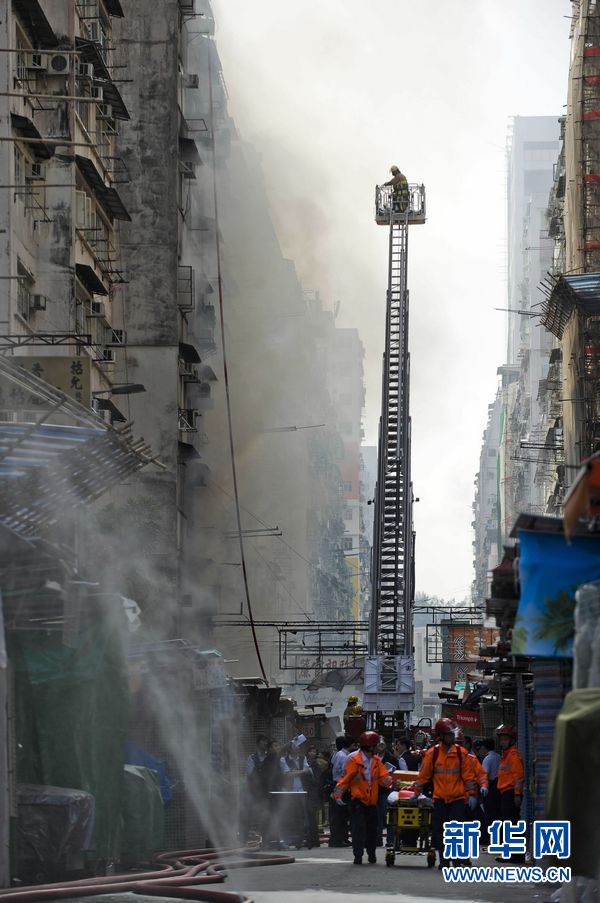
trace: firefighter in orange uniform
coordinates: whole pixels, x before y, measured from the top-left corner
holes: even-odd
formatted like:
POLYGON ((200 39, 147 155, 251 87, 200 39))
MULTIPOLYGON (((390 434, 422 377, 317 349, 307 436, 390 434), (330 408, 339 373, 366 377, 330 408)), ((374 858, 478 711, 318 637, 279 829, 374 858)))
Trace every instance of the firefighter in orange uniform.
POLYGON ((474 753, 468 751, 462 744, 464 739, 462 728, 458 727, 455 730, 455 741, 457 745, 460 745, 461 749, 467 757, 472 769, 472 780, 474 781, 479 792, 480 797, 485 798, 488 793, 488 777, 486 772, 483 768, 480 761, 474 753))
POLYGON ((377 806, 380 785, 389 789, 393 788, 393 781, 379 756, 374 751, 381 737, 374 731, 364 731, 358 739, 359 749, 346 758, 345 772, 332 793, 332 797, 337 804, 344 805, 343 797, 345 792, 349 792, 350 798, 349 804, 352 840, 355 865, 362 864, 363 853, 366 848, 369 864, 376 864, 377 823, 378 825, 377 806))
POLYGON ((497 785, 500 796, 500 820, 508 820, 515 823, 519 820, 519 815, 522 799, 524 784, 524 766, 522 757, 515 744, 516 736, 515 730, 510 724, 500 724, 496 731, 501 752, 501 757, 498 769, 498 780, 497 785))
POLYGON ((433 782, 433 797, 434 803, 432 824, 433 832, 433 842, 439 853, 439 866, 440 870, 446 863, 443 857, 443 826, 448 821, 465 821, 465 802, 473 813, 477 806, 477 784, 473 767, 467 752, 455 744, 455 726, 450 719, 444 718, 437 721, 434 727, 434 734, 440 741, 425 753, 418 778, 414 783, 415 790, 420 794, 428 783, 433 782))

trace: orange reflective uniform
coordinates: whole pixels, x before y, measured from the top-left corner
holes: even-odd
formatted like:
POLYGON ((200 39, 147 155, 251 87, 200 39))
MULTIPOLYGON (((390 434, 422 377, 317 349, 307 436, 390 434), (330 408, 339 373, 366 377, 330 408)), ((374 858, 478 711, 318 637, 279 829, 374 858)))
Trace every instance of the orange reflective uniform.
POLYGON ((334 799, 341 798, 345 790, 349 790, 352 799, 357 800, 366 805, 373 806, 377 804, 379 793, 379 784, 390 789, 393 785, 393 781, 379 756, 374 754, 371 759, 371 781, 368 780, 366 766, 361 749, 346 758, 344 774, 337 784, 332 795, 334 799))
POLYGON ((420 793, 426 784, 433 780, 433 799, 439 799, 446 803, 453 802, 460 799, 466 800, 467 796, 475 794, 476 782, 474 776, 474 768, 466 751, 453 745, 448 749, 440 743, 426 751, 417 780, 413 784, 420 793))
POLYGON ((511 745, 502 753, 498 769, 498 778, 497 785, 498 791, 514 790, 515 795, 522 796, 524 784, 524 766, 522 757, 515 745, 511 745))

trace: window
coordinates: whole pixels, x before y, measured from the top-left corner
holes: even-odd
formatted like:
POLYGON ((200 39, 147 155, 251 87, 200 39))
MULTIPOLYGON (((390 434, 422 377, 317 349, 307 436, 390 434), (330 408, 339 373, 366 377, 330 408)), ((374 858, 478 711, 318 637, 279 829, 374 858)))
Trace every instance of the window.
POLYGON ((18 145, 14 144, 14 184, 17 189, 25 187, 25 159, 23 153, 18 145))
POLYGON ((33 275, 22 262, 18 257, 17 262, 17 311, 19 315, 25 319, 29 319, 30 309, 30 294, 35 282, 33 275))
POLYGON ((349 520, 351 521, 353 517, 353 513, 352 508, 348 507, 345 507, 343 512, 343 516, 344 520, 349 520))
POLYGON ((351 492, 352 490, 352 482, 350 481, 343 481, 341 485, 342 491, 345 492, 351 492))
POLYGON ((353 549, 353 538, 351 537, 343 537, 342 540, 342 547, 344 551, 349 551, 353 549))

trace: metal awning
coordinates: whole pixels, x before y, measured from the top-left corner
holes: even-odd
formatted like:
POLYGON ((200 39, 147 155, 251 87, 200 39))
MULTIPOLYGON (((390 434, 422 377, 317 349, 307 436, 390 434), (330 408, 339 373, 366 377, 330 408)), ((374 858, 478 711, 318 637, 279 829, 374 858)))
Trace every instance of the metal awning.
POLYGON ((180 441, 178 441, 178 449, 182 459, 186 461, 191 460, 200 460, 201 456, 197 449, 192 444, 180 441))
POLYGON ((179 154, 182 161, 201 165, 202 161, 195 141, 194 139, 187 138, 179 136, 179 154))
POLYGON ((198 370, 199 377, 204 381, 219 381, 213 369, 210 365, 206 364, 201 364, 198 370))
POLYGON ((120 4, 119 0, 104 0, 104 4, 109 15, 115 17, 123 17, 124 13, 120 4))
POLYGON ((53 156, 55 149, 54 145, 43 143, 36 143, 44 138, 40 133, 31 119, 27 117, 13 113, 11 113, 11 127, 16 130, 22 132, 23 136, 23 140, 27 143, 27 139, 34 139, 34 143, 30 145, 33 152, 38 158, 48 159, 53 156))
POLYGON ((180 342, 179 345, 179 356, 185 363, 200 363, 201 359, 197 350, 192 344, 180 342))
POLYGON ((112 401, 109 399, 96 398, 95 402, 99 410, 108 410, 111 415, 112 422, 126 423, 127 419, 112 401))
POLYGON ((111 106, 115 118, 121 120, 129 120, 130 116, 118 89, 112 80, 110 72, 103 58, 97 43, 80 38, 76 38, 76 47, 79 52, 80 62, 92 64, 94 68, 94 78, 98 86, 103 88, 103 101, 111 106))
POLYGON ((13 11, 17 14, 32 41, 36 49, 54 48, 58 45, 58 41, 54 32, 38 0, 12 0, 13 11))
POLYGON ((115 219, 131 221, 131 218, 123 204, 121 199, 116 190, 106 185, 100 174, 91 160, 80 155, 75 157, 78 168, 99 202, 111 220, 115 219))
POLYGON ((24 536, 35 536, 45 526, 57 520, 61 512, 96 499, 120 481, 151 462, 161 465, 153 456, 149 447, 143 440, 134 440, 128 428, 116 431, 95 414, 18 365, 17 360, 0 356, 0 385, 3 389, 18 390, 13 394, 24 399, 28 411, 18 408, 8 412, 0 422, 0 524, 24 536))
POLYGON ((103 284, 91 266, 77 263, 75 268, 77 277, 89 293, 107 296, 108 291, 103 284))
POLYGON ((543 284, 546 297, 542 304, 542 311, 541 324, 558 338, 562 340, 564 330, 574 311, 578 310, 587 316, 596 316, 600 314, 600 273, 591 273, 575 275, 561 275, 543 284))

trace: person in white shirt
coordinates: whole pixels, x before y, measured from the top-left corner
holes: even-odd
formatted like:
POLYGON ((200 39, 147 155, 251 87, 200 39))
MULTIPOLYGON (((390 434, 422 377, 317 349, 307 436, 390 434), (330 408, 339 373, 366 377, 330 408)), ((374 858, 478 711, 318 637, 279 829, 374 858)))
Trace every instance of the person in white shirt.
POLYGON ((281 813, 282 823, 282 829, 285 845, 300 847, 307 832, 306 805, 306 793, 303 782, 303 776, 310 777, 311 773, 305 756, 301 750, 302 744, 298 742, 299 738, 294 738, 286 749, 285 753, 280 759, 280 768, 282 773, 284 791, 291 792, 298 795, 297 803, 288 797, 283 799, 283 808, 281 813))
MULTIPOLYGON (((330 834, 329 847, 344 847, 349 846, 348 836, 349 832, 349 812, 347 806, 338 806, 332 800, 329 807, 330 827, 330 834)), ((331 762, 332 778, 334 785, 344 776, 346 762, 349 756, 357 747, 356 742, 353 737, 343 736, 336 739, 337 750, 332 757, 331 762)))
POLYGON ((482 840, 486 840, 487 827, 494 821, 500 819, 500 794, 497 787, 498 769, 501 757, 495 748, 494 738, 483 739, 483 743, 486 753, 482 762, 482 766, 487 775, 489 790, 483 806, 485 814, 485 830, 482 840))

